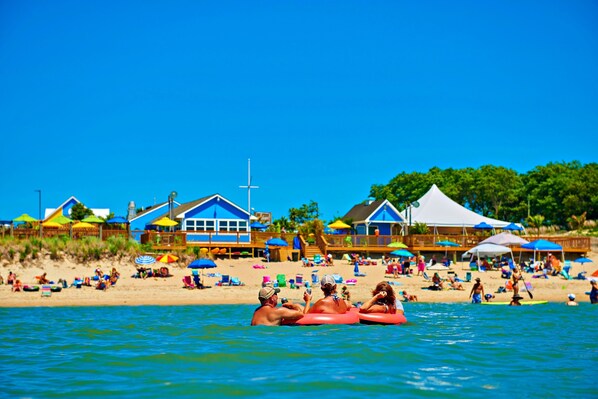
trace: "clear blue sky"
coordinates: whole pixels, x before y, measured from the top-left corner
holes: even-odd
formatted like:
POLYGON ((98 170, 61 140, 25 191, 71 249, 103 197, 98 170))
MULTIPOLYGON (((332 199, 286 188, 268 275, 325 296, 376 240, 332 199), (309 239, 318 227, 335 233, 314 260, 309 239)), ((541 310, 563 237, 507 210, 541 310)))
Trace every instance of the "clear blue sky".
POLYGON ((247 159, 251 157, 253 182, 252 207, 279 217, 311 200, 318 202, 324 219, 343 214, 368 196, 371 184, 385 184, 399 172, 426 171, 432 166, 459 168, 493 163, 523 172, 552 161, 596 162, 598 129, 598 3, 594 1, 234 1, 51 1, 1 0, 0 5, 0 125, 2 161, 0 176, 0 219, 12 219, 24 212, 38 216, 37 188, 43 191, 43 207, 56 207, 73 194, 91 208, 107 208, 123 216, 131 199, 139 206, 165 201, 173 189, 184 203, 216 192, 246 208, 247 191, 237 187, 247 183, 247 159))

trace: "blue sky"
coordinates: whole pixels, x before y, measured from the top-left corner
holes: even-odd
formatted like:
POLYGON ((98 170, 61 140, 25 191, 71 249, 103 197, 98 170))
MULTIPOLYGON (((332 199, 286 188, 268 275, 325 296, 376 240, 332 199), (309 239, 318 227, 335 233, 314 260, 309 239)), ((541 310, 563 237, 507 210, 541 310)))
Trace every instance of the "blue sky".
POLYGON ((598 106, 598 4, 594 1, 245 1, 52 1, 0 0, 0 129, 3 160, 0 175, 0 219, 11 219, 23 213, 38 215, 38 189, 42 190, 43 207, 55 207, 73 194, 88 207, 107 208, 123 216, 131 199, 140 207, 164 201, 173 189, 184 203, 216 192, 246 208, 247 192, 238 187, 247 183, 247 159, 251 158, 253 184, 261 188, 252 191, 251 204, 257 211, 272 211, 275 219, 311 200, 318 201, 324 220, 341 215, 368 196, 371 184, 385 184, 397 173, 496 164, 523 172, 552 161, 597 162, 598 106))

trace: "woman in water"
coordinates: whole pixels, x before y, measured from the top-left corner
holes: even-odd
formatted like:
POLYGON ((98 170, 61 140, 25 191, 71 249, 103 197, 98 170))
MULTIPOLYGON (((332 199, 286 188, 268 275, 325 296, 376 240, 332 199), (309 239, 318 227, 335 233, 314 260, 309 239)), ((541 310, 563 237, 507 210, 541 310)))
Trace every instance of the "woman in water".
POLYGON ((392 286, 385 282, 379 282, 372 292, 372 298, 365 302, 360 309, 360 313, 387 313, 394 314, 398 313, 403 314, 404 310, 400 301, 397 300, 392 286))

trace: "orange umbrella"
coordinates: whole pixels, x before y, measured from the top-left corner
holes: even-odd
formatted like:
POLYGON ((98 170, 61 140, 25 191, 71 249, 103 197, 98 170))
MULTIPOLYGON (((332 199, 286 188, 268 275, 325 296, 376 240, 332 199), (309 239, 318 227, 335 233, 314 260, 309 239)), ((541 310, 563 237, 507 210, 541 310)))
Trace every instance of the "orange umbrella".
POLYGON ((167 263, 172 263, 178 261, 179 258, 176 256, 169 254, 164 254, 166 255, 161 255, 156 258, 156 259, 158 262, 167 263))

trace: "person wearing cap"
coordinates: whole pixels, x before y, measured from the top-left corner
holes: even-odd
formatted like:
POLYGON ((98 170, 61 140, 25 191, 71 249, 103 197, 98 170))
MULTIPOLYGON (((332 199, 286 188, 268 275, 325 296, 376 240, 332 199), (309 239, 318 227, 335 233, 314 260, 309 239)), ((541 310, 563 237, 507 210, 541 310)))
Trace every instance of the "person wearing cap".
POLYGON ((482 303, 482 297, 484 297, 488 303, 488 299, 485 296, 483 283, 482 285, 481 280, 479 277, 475 279, 476 282, 472 288, 470 292, 469 298, 471 299, 473 304, 478 304, 482 303))
POLYGON ((304 307, 290 302, 284 303, 281 307, 277 307, 279 289, 268 285, 260 289, 258 296, 261 305, 254 312, 251 323, 252 326, 260 325, 273 326, 277 326, 281 325, 283 320, 299 320, 309 309, 311 297, 306 291, 303 297, 306 303, 304 307))
POLYGON ((313 305, 309 311, 309 313, 339 314, 345 314, 351 306, 351 303, 343 299, 337 295, 336 290, 337 287, 336 282, 331 275, 325 275, 320 281, 321 288, 324 294, 324 298, 320 299, 313 305))
POLYGON ((568 300, 566 303, 567 306, 578 306, 578 304, 575 300, 576 297, 575 294, 571 293, 569 294, 568 295, 568 300))
POLYGON ((512 298, 512 300, 509 304, 509 306, 521 306, 520 300, 521 300, 524 298, 518 295, 514 295, 512 298))

